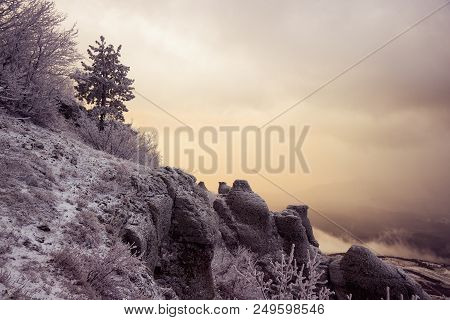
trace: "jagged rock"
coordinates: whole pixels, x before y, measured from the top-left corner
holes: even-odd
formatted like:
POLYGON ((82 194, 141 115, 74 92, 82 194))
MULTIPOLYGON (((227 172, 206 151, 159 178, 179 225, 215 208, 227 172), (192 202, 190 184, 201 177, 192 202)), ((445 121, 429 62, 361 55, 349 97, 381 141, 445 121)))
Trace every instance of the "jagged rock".
POLYGON ((230 224, 234 224, 235 220, 232 213, 230 209, 223 198, 218 198, 214 201, 213 206, 214 210, 216 211, 220 219, 222 219, 225 223, 230 224))
MULTIPOLYGON (((306 206, 290 206, 281 213, 271 214, 265 201, 253 191, 247 181, 237 179, 231 189, 216 197, 207 192, 202 183, 197 184, 195 177, 173 167, 148 168, 93 150, 70 136, 35 126, 0 114, 0 132, 0 146, 4 147, 0 155, 0 165, 3 169, 0 181, 1 189, 9 192, 2 194, 2 228, 8 231, 8 244, 0 258, 3 269, 25 276, 23 281, 32 283, 31 298, 63 299, 68 298, 89 299, 94 286, 83 288, 84 282, 59 264, 50 253, 62 253, 96 266, 101 263, 109 249, 116 245, 117 235, 125 243, 132 245, 131 252, 140 259, 131 261, 128 252, 121 250, 118 260, 124 259, 137 269, 110 273, 113 280, 105 282, 126 284, 114 298, 127 299, 155 296, 148 293, 154 290, 152 277, 166 288, 167 298, 198 299, 211 299, 215 297, 211 266, 214 251, 220 246, 225 246, 231 253, 241 245, 256 253, 257 265, 270 278, 269 267, 275 258, 279 258, 282 250, 287 253, 295 243, 295 259, 302 261, 309 251, 317 250, 306 206), (82 222, 78 218, 89 211, 93 218, 82 222), (20 262, 30 259, 25 273, 20 262), (20 192, 27 185, 32 187, 25 193, 20 192), (42 261, 49 263, 48 268, 42 268, 42 261), (67 166, 71 162, 77 166, 67 166)), ((428 297, 419 286, 399 269, 383 262, 363 248, 353 247, 343 258, 331 256, 325 264, 331 283, 342 298, 351 292, 354 299, 374 299, 385 298, 386 286, 390 286, 391 298, 398 298, 401 293, 406 300, 414 294, 424 299, 428 297)), ((110 298, 109 294, 93 292, 95 298, 110 298)), ((448 271, 444 268, 434 281, 444 278, 448 271)), ((431 280, 430 272, 427 268, 423 276, 431 280)), ((415 266, 407 272, 417 273, 415 266)))
POLYGON ((200 182, 193 190, 195 195, 193 196, 198 196, 204 199, 205 202, 209 203, 210 207, 211 206, 213 201, 211 197, 212 193, 209 192, 206 187, 204 183, 200 182))
POLYGON ((215 234, 214 223, 212 219, 212 214, 198 203, 196 198, 185 196, 178 196, 175 200, 170 233, 170 239, 165 246, 168 257, 163 258, 161 270, 164 281, 168 282, 175 291, 179 297, 186 299, 210 299, 214 298, 214 287, 211 269, 211 262, 214 255, 215 234))
POLYGON ((429 296, 424 291, 421 286, 410 277, 401 269, 392 265, 385 263, 368 249, 361 246, 353 245, 345 254, 341 259, 337 259, 331 262, 329 270, 331 282, 335 288, 338 295, 341 299, 350 294, 351 294, 353 299, 386 299, 387 293, 387 287, 389 287, 390 295, 390 299, 410 299, 414 296, 424 299, 429 299, 429 296))
POLYGON ((283 248, 285 253, 288 254, 291 252, 292 245, 294 245, 294 257, 299 265, 301 265, 307 262, 309 244, 306 232, 304 227, 300 218, 296 216, 288 214, 274 214, 275 223, 277 228, 278 232, 283 239, 283 248))
POLYGON ((269 209, 265 201, 257 194, 253 192, 247 181, 243 180, 236 180, 226 198, 226 202, 237 220, 243 223, 256 226, 263 227, 267 225, 269 217, 269 209))
POLYGON ((239 246, 239 241, 235 226, 236 222, 231 211, 223 198, 218 198, 213 202, 213 207, 218 216, 219 224, 219 230, 222 239, 227 248, 233 253, 239 246))
POLYGON ((38 229, 45 232, 50 232, 50 228, 46 225, 40 225, 36 227, 38 228, 38 229))
POLYGON ((198 184, 199 187, 204 190, 207 190, 205 183, 202 181, 201 180, 198 184))
POLYGON ((150 212, 152 221, 155 226, 158 241, 160 242, 168 235, 171 223, 172 214, 173 202, 172 198, 166 194, 156 195, 150 198, 146 201, 147 205, 150 212))
POLYGON ((241 180, 236 180, 231 189, 224 199, 219 197, 215 201, 213 206, 222 223, 220 227, 222 238, 230 251, 234 250, 239 246, 244 246, 261 256, 262 255, 274 252, 281 248, 281 240, 276 230, 274 221, 270 214, 266 203, 260 196, 253 192, 247 181, 241 180))
POLYGON ((302 224, 306 231, 307 236, 309 241, 313 246, 318 247, 319 247, 319 242, 315 239, 310 221, 307 215, 309 206, 305 205, 290 205, 286 208, 294 212, 294 214, 301 218, 302 224))
MULTIPOLYGON (((210 299, 214 297, 214 290, 211 272, 211 262, 214 252, 214 245, 218 236, 218 228, 206 191, 198 186, 194 177, 177 169, 166 167, 124 177, 114 173, 109 173, 106 178, 123 184, 121 189, 128 191, 122 194, 116 210, 111 210, 108 205, 104 208, 105 214, 112 212, 115 217, 123 216, 120 236, 123 242, 134 246, 130 251, 143 260, 156 279, 174 290, 178 296, 184 299, 210 299)), ((117 168, 118 173, 123 169, 117 168)))
POLYGON ((34 142, 33 145, 34 148, 41 149, 41 150, 44 149, 44 144, 40 142, 34 142))
POLYGON ((181 197, 176 197, 172 220, 172 237, 179 242, 186 242, 204 245, 212 245, 214 237, 214 232, 212 229, 212 225, 206 215, 202 216, 201 212, 199 213, 192 198, 179 196, 181 197))
POLYGON ((227 182, 219 182, 218 193, 218 194, 225 195, 229 192, 231 188, 225 183, 227 182))

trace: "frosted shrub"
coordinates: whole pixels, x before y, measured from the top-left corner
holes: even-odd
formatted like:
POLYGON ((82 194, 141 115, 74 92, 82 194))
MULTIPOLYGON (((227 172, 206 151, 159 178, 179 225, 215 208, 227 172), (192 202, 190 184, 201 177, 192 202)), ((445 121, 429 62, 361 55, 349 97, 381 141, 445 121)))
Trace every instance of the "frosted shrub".
POLYGON ((221 247, 215 250, 214 258, 212 262, 212 268, 217 294, 223 299, 243 299, 265 299, 264 292, 261 287, 259 278, 262 274, 256 269, 256 257, 254 253, 243 247, 238 248, 237 253, 233 255, 225 248, 221 247))
POLYGON ((325 285, 327 281, 321 281, 320 279, 324 271, 319 269, 320 263, 320 256, 316 253, 311 257, 308 251, 308 262, 299 268, 297 262, 294 258, 294 244, 288 257, 283 253, 280 261, 271 262, 272 270, 275 279, 264 282, 264 287, 270 299, 279 300, 318 300, 329 299, 332 293, 325 285))
POLYGON ((156 137, 150 133, 141 133, 133 129, 131 125, 112 120, 104 123, 104 130, 99 130, 96 121, 85 115, 78 121, 80 128, 79 132, 84 141, 91 145, 96 149, 109 153, 120 158, 133 161, 141 165, 152 167, 159 167, 159 154, 157 150, 157 146, 156 137))
POLYGON ((144 263, 135 256, 131 254, 129 246, 117 241, 112 247, 107 250, 100 250, 100 249, 88 251, 74 248, 66 248, 54 254, 54 262, 64 273, 63 275, 76 285, 72 290, 72 294, 82 294, 91 299, 140 299, 159 298, 159 290, 147 270, 144 263))
POLYGON ((0 104, 11 112, 27 117, 38 123, 48 125, 57 120, 57 102, 68 93, 67 88, 71 87, 69 76, 74 63, 78 60, 79 56, 76 50, 76 30, 72 28, 65 31, 65 16, 57 11, 53 2, 44 0, 1 0, 0 5, 0 104))
POLYGON ((64 232, 72 242, 78 245, 89 249, 98 247, 102 240, 101 234, 102 230, 102 227, 98 220, 96 216, 90 212, 85 211, 81 211, 77 216, 76 221, 72 221, 67 223, 64 227, 64 232))
POLYGON ((13 279, 10 272, 6 269, 0 268, 0 300, 19 300, 30 299, 29 295, 25 288, 26 288, 26 282, 20 281, 17 279, 13 279))
POLYGON ((325 286, 327 282, 320 279, 323 273, 319 268, 320 262, 320 256, 316 254, 311 257, 308 254, 308 260, 306 264, 299 268, 294 257, 294 245, 289 255, 282 254, 280 261, 270 261, 268 265, 271 272, 265 273, 262 270, 263 261, 258 261, 255 254, 245 248, 239 248, 234 256, 225 249, 219 248, 216 252, 213 262, 213 272, 217 289, 222 299, 259 299, 282 300, 318 300, 329 299, 333 293, 325 286))

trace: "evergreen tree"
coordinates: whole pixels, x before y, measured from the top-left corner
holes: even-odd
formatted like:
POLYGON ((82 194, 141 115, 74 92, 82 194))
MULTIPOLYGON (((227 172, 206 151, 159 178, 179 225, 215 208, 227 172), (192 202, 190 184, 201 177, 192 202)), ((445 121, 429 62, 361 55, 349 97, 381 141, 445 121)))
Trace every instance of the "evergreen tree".
POLYGON ((83 70, 75 74, 74 78, 77 83, 75 87, 79 99, 84 100, 89 104, 93 106, 91 112, 98 120, 98 127, 101 132, 105 128, 105 121, 112 120, 124 121, 123 113, 129 111, 123 102, 134 99, 132 83, 135 81, 126 77, 130 68, 120 63, 120 55, 121 45, 116 50, 112 44, 107 45, 103 36, 101 36, 100 41, 96 41, 96 46, 90 45, 87 51, 90 59, 92 60, 92 66, 82 62, 83 70))

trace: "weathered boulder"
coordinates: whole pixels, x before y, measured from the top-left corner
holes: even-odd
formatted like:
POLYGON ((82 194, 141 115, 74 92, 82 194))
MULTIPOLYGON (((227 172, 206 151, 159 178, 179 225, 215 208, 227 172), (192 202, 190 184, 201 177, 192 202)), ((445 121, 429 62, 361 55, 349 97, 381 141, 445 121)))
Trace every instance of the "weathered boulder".
POLYGON ((290 254, 293 244, 294 246, 294 258, 296 259, 299 266, 307 262, 309 244, 306 232, 301 220, 299 217, 290 214, 282 213, 275 213, 274 216, 276 226, 279 233, 283 240, 283 249, 286 254, 290 254))
POLYGON ((160 277, 173 288, 180 298, 189 299, 210 299, 214 298, 214 287, 211 269, 211 262, 214 254, 215 234, 214 223, 211 216, 206 207, 202 207, 198 199, 184 195, 176 197, 169 240, 164 245, 166 254, 162 260, 160 277))
POLYGON ((169 193, 168 185, 164 181, 163 177, 165 177, 164 171, 157 170, 144 174, 136 174, 130 173, 130 176, 119 176, 120 168, 116 168, 114 171, 109 173, 110 179, 116 181, 121 184, 125 192, 118 195, 115 203, 110 208, 107 204, 103 209, 107 215, 105 219, 116 226, 120 230, 119 234, 124 242, 135 247, 132 252, 137 255, 146 262, 148 268, 152 273, 155 267, 159 263, 159 248, 164 238, 168 237, 172 216, 173 200, 169 193))
POLYGON ((236 180, 233 184, 233 186, 225 198, 219 196, 215 201, 213 206, 221 221, 223 222, 220 227, 222 238, 230 251, 236 250, 238 246, 247 247, 260 256, 270 253, 274 253, 281 248, 281 240, 277 232, 273 218, 270 213, 266 202, 257 194, 253 192, 247 181, 243 180, 236 180))
POLYGON ((212 245, 214 240, 214 235, 213 224, 205 209, 200 207, 195 202, 195 198, 184 195, 176 198, 175 201, 172 219, 171 232, 172 239, 179 242, 192 243, 203 245, 212 245))
POLYGON ((230 186, 227 185, 226 182, 219 182, 218 193, 218 194, 222 195, 226 195, 230 190, 231 189, 230 186))
POLYGON ((238 249, 239 245, 239 238, 236 229, 236 222, 231 211, 227 205, 224 198, 219 197, 213 202, 213 207, 218 217, 219 223, 219 230, 222 240, 227 248, 232 252, 234 252, 238 249))
POLYGON ((310 221, 307 215, 308 213, 308 208, 310 208, 306 205, 290 205, 286 208, 289 210, 292 210, 294 214, 300 218, 301 218, 302 224, 306 231, 309 243, 316 247, 319 247, 319 242, 315 239, 310 221))
POLYGON ((265 201, 257 194, 253 192, 247 181, 243 180, 236 180, 226 198, 226 202, 233 213, 237 221, 246 224, 255 226, 263 229, 268 223, 269 217, 269 209, 265 201))
POLYGON ((153 170, 145 170, 132 172, 118 168, 117 172, 124 171, 121 177, 114 172, 108 173, 109 179, 121 184, 120 190, 127 190, 116 195, 115 205, 109 206, 107 201, 104 208, 105 214, 104 220, 112 222, 118 230, 123 242, 132 246, 131 252, 146 262, 148 269, 154 276, 156 280, 167 287, 171 287, 181 299, 210 299, 214 297, 213 282, 211 272, 211 265, 217 233, 217 222, 213 219, 214 213, 209 201, 207 191, 197 185, 194 177, 177 169, 165 167, 153 170))
POLYGON ((205 183, 202 181, 201 180, 198 184, 199 187, 204 190, 207 190, 205 183))
POLYGON ((421 286, 410 277, 401 269, 392 265, 385 263, 368 249, 354 244, 345 254, 341 259, 339 258, 332 261, 329 268, 331 282, 339 298, 344 298, 351 294, 352 299, 386 299, 387 295, 387 289, 389 286, 390 299, 411 299, 413 296, 422 299, 429 299, 429 296, 424 291, 421 286))

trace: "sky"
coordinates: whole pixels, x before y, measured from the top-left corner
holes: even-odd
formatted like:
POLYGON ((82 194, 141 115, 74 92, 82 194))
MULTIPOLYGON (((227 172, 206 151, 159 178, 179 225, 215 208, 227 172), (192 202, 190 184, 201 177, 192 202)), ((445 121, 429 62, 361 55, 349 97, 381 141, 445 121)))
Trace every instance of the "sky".
MULTIPOLYGON (((122 45, 122 62, 129 66, 136 90, 178 119, 169 116, 140 96, 130 102, 127 120, 137 127, 153 127, 158 130, 164 163, 189 170, 210 189, 215 191, 218 180, 231 183, 236 179, 247 179, 273 210, 281 210, 289 204, 304 202, 310 206, 310 216, 325 244, 324 251, 343 250, 357 238, 368 243, 377 243, 380 253, 393 252, 407 256, 431 256, 441 260, 450 261, 450 64, 450 5, 441 10, 270 124, 288 132, 290 126, 296 126, 296 136, 305 125, 310 128, 302 146, 302 152, 310 171, 305 173, 297 161, 294 169, 270 174, 263 165, 259 174, 243 172, 242 162, 257 163, 260 156, 255 142, 249 142, 242 152, 242 131, 245 126, 261 126, 305 96, 443 4, 444 0, 385 0, 375 1, 357 0, 335 1, 310 0, 260 1, 178 1, 56 0, 57 9, 67 14, 67 24, 77 23, 79 46, 82 53, 101 35, 115 45, 122 45), (218 155, 217 168, 212 174, 199 169, 199 156, 208 156, 199 145, 199 131, 204 127, 238 126, 231 149, 234 156, 229 160, 230 142, 220 133, 216 142, 211 138, 209 143, 218 155), (192 149, 195 155, 193 166, 184 150, 176 159, 174 133, 181 125, 178 120, 193 128, 195 140, 181 139, 183 150, 192 149), (225 170, 230 161, 234 164, 231 173, 225 170), (341 227, 352 232, 353 238, 341 227)), ((274 140, 269 156, 288 155, 287 144, 274 140)))

